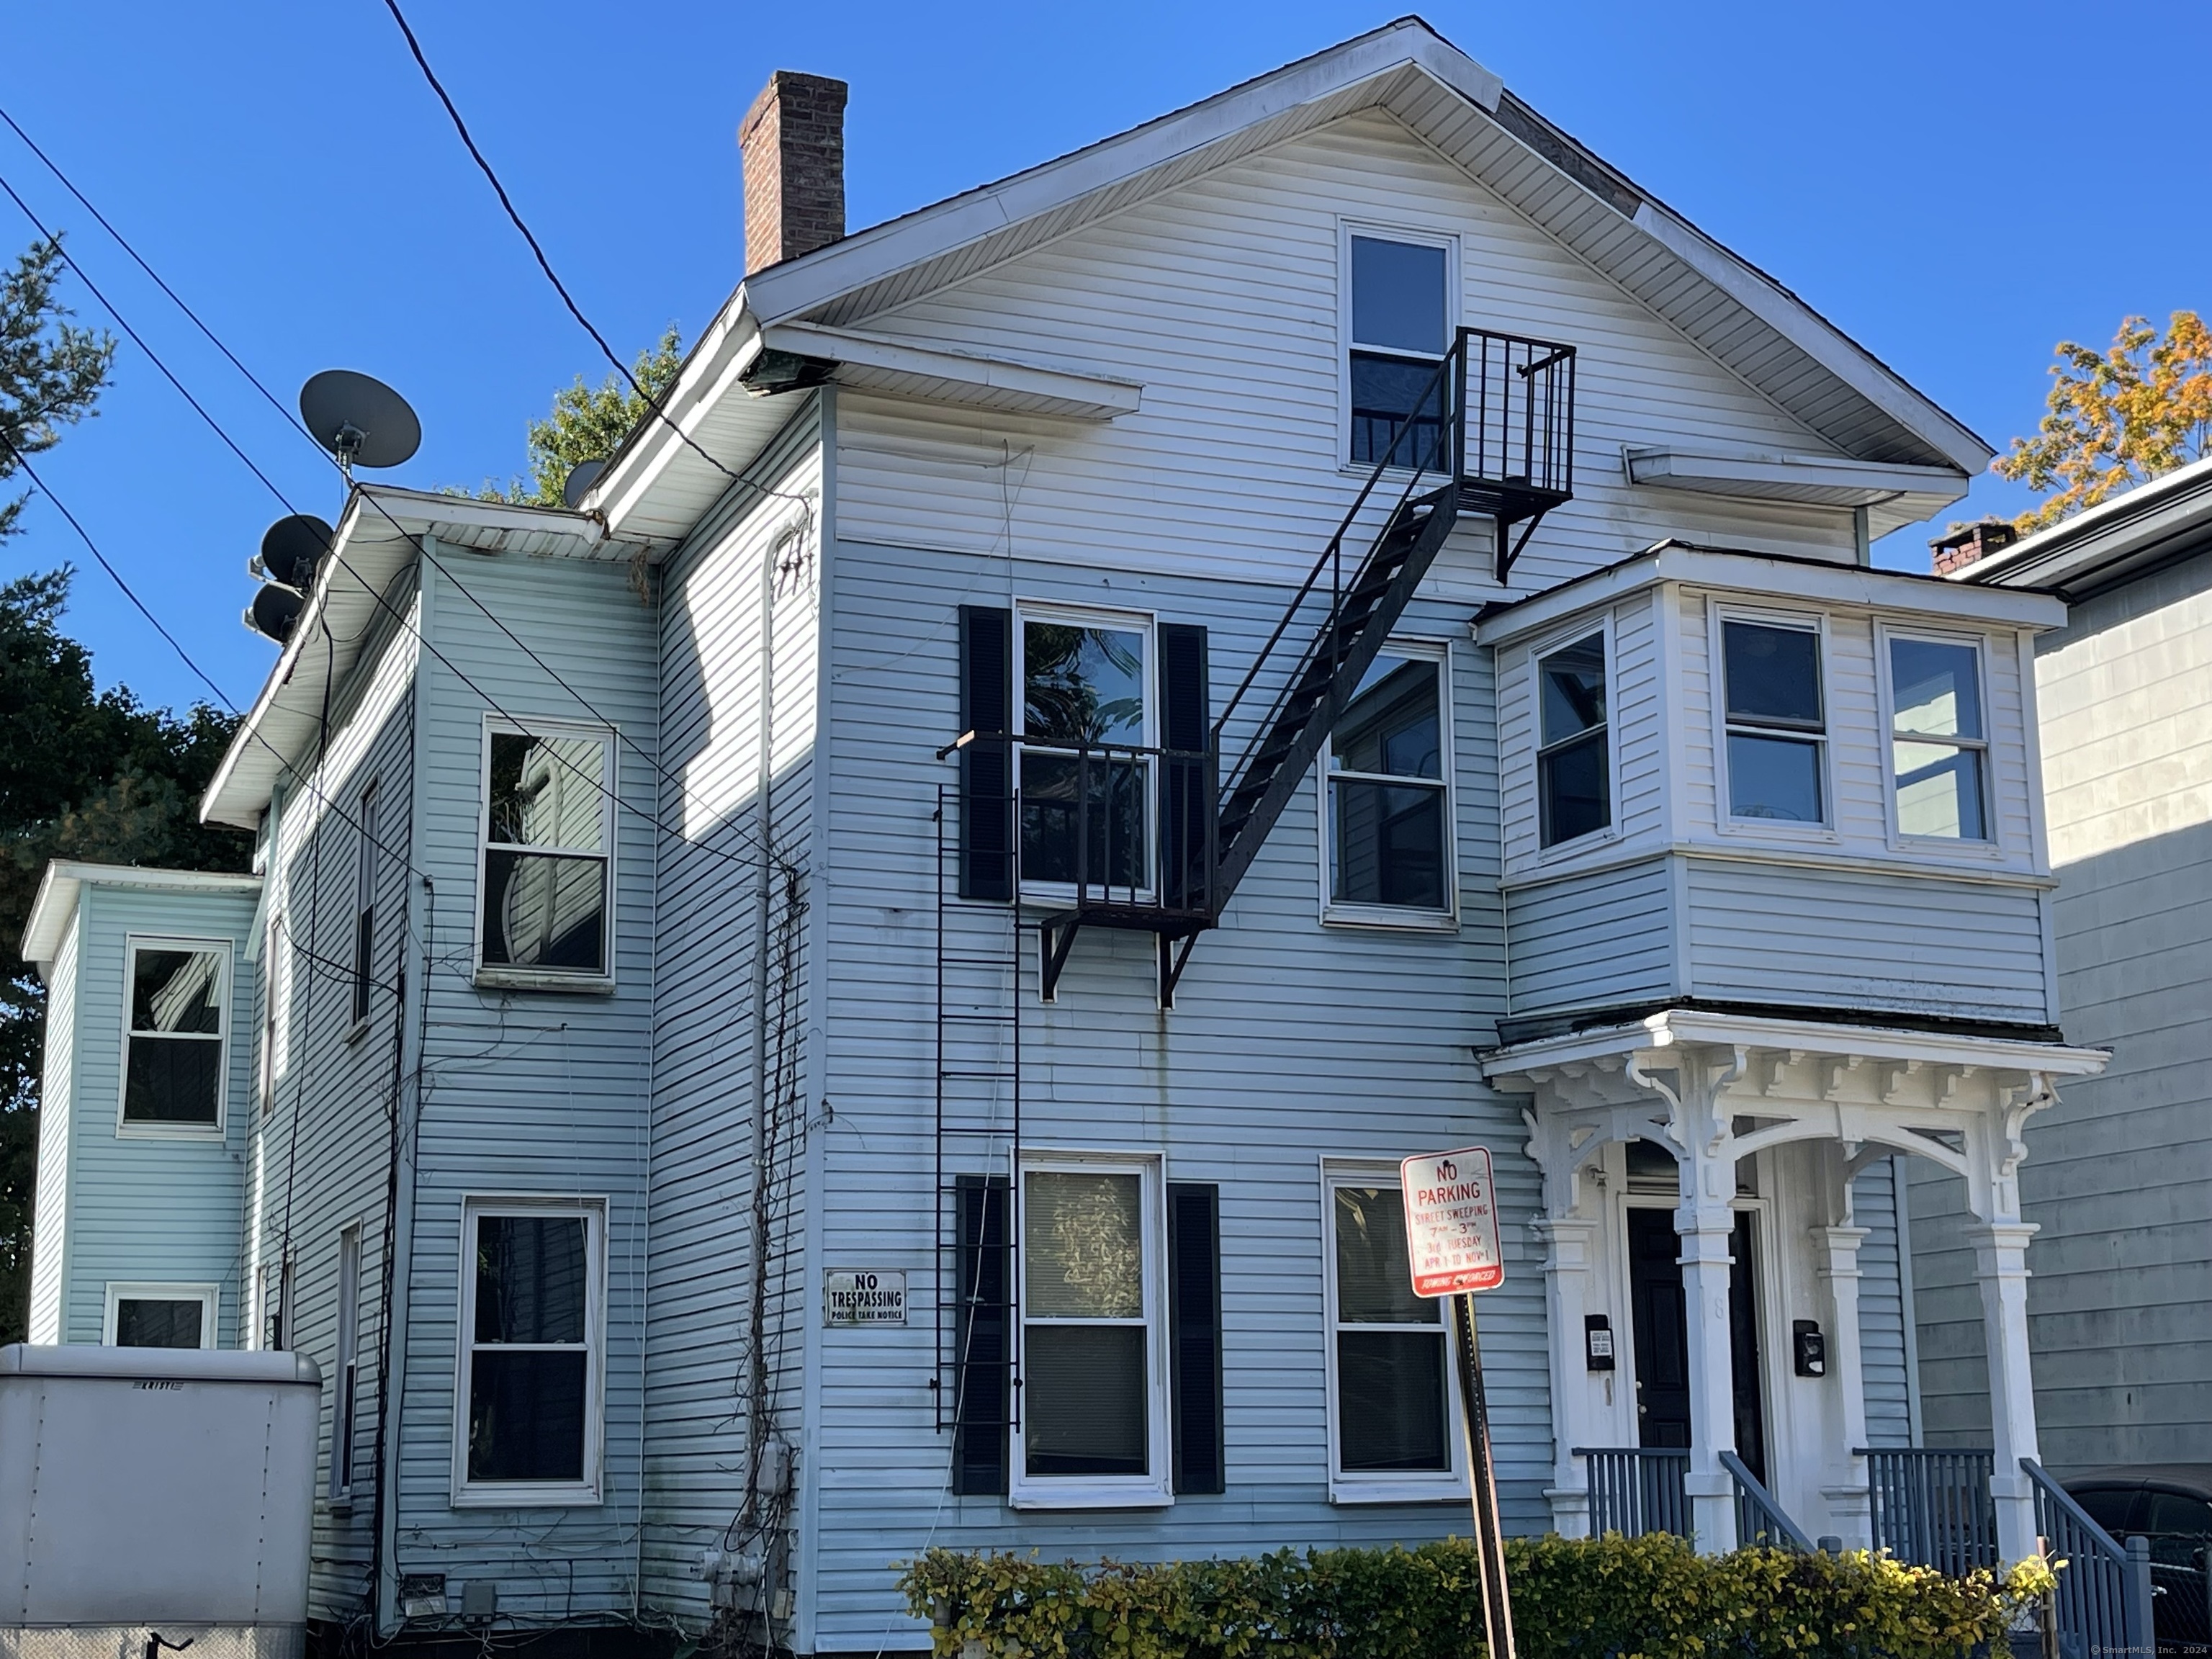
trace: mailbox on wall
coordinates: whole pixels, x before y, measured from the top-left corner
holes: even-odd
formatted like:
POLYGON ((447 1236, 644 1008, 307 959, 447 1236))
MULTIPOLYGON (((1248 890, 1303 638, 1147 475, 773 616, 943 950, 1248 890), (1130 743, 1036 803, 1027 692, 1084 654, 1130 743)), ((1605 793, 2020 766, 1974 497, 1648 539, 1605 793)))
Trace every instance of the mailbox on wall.
POLYGON ((1792 1326, 1795 1374, 1801 1376, 1820 1378, 1826 1375, 1825 1336, 1817 1322, 1810 1320, 1796 1320, 1792 1326))

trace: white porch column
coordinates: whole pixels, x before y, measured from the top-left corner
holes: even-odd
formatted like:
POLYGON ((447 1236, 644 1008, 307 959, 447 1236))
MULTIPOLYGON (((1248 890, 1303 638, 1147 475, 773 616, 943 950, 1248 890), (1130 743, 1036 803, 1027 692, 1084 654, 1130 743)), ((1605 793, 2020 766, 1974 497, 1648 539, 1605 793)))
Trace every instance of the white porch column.
POLYGON ((1865 1459, 1855 1454, 1867 1443, 1864 1382, 1859 1317, 1860 1249, 1869 1231, 1855 1225, 1834 1224, 1812 1228, 1818 1275, 1826 1293, 1830 1325, 1826 1339, 1827 1375, 1824 1382, 1833 1407, 1822 1414, 1829 1425, 1829 1440, 1823 1462, 1822 1494, 1833 1530, 1849 1549, 1871 1547, 1871 1505, 1865 1459))
POLYGON ((1984 1318, 1994 1456, 1991 1485, 2002 1561, 2008 1565, 2037 1552, 2037 1527, 2031 1486, 2020 1464, 2022 1458, 2039 1460, 2026 1305, 2026 1249, 2037 1228, 2032 1224, 2014 1220, 1969 1225, 1966 1236, 1974 1249, 1984 1318))
POLYGON ((1553 1528, 1563 1537, 1587 1537, 1589 1531, 1589 1497, 1586 1470, 1572 1455, 1573 1448, 1589 1445, 1597 1438, 1583 1341, 1598 1222, 1577 1217, 1547 1216, 1532 1224, 1547 1245, 1545 1269, 1551 1349, 1550 1379, 1555 1450, 1553 1483, 1545 1494, 1552 1508, 1553 1528))

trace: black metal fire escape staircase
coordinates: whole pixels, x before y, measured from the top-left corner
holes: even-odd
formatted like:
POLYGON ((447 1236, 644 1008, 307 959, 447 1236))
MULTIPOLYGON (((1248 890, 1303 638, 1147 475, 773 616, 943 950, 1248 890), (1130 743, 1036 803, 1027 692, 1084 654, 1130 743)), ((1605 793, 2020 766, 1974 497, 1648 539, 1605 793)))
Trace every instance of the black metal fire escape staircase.
MULTIPOLYGON (((1495 573, 1501 586, 1542 517, 1572 497, 1575 348, 1474 329, 1462 329, 1410 410, 1353 414, 1377 459, 1335 532, 1206 735, 1206 746, 1102 751, 1077 788, 1085 801, 1137 763, 1158 767, 1158 875, 1147 892, 1079 877, 1069 903, 1038 921, 1042 993, 1051 999, 1077 933, 1085 926, 1149 931, 1159 938, 1159 1000, 1168 1006, 1199 933, 1213 928, 1462 515, 1486 517, 1495 526, 1495 573), (1233 741, 1238 758, 1224 767, 1233 741)), ((1077 856, 1082 872, 1098 861, 1086 850, 1077 856)))

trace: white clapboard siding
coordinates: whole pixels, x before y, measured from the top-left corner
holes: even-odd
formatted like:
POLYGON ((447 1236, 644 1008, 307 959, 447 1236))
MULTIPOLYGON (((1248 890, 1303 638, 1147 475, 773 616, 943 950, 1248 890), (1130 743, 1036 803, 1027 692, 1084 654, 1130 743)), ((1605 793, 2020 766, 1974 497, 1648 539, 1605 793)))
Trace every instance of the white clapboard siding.
POLYGON ((915 1315, 904 1330, 831 1331, 823 1335, 815 1476, 819 1483, 815 1642, 825 1649, 915 1645, 921 1634, 900 1610, 889 1565, 927 1542, 1140 1556, 1249 1552, 1292 1534, 1320 1544, 1439 1536, 1462 1521, 1457 1504, 1334 1508, 1327 1501, 1320 1160, 1326 1155, 1395 1158, 1427 1145, 1492 1144, 1509 1213, 1510 1285, 1484 1301, 1486 1354, 1510 1522, 1540 1528, 1550 1454, 1539 1253, 1522 1224, 1539 1197, 1516 1108, 1483 1085, 1472 1045, 1490 1041, 1499 1006, 1491 687, 1457 606, 1418 604, 1399 634, 1451 641, 1461 927, 1438 935, 1322 926, 1317 789, 1299 793, 1218 929, 1200 938, 1170 1013, 1156 1007, 1152 939, 1093 931, 1078 939, 1055 1005, 1023 1004, 1024 1138, 1030 1146, 1160 1151, 1170 1177, 1221 1186, 1228 1496, 1185 1496, 1164 1511, 1014 1517, 999 1500, 946 1495, 949 1437, 934 1431, 933 1030, 937 789, 956 773, 933 755, 957 727, 957 606, 1017 598, 1125 607, 1208 627, 1217 707, 1289 597, 1284 587, 1152 571, 1102 559, 1096 568, 854 543, 838 544, 831 634, 828 1062, 834 1118, 822 1131, 823 1261, 906 1270, 915 1315))
POLYGON ((1671 860, 1662 857, 1511 890, 1505 906, 1514 1016, 1650 1002, 1686 988, 1677 984, 1674 915, 1674 875, 1671 860))
MULTIPOLYGON (((2062 1470, 2104 1464, 2157 1464, 2200 1457, 2212 1400, 2212 1140, 2205 1133, 2212 1052, 2205 987, 2212 981, 2212 557, 2202 554, 2075 605, 2065 629, 2040 641, 2036 662, 2052 856, 2060 882, 2055 906, 2062 1022, 2069 1040, 2112 1050, 2106 1073, 2068 1084, 2056 1106, 2030 1120, 2020 1178, 2023 1213, 2040 1229, 2030 1251, 2029 1316, 2044 1461, 2062 1470)), ((1969 1357, 1923 1366, 1930 1422, 1971 1416, 1981 1352, 1971 1255, 1955 1240, 1955 1194, 1931 1170, 1916 1181, 1915 1202, 1943 1217, 1913 1232, 1923 1355, 1969 1357)))
POLYGON ((58 944, 49 976, 33 1231, 33 1254, 27 1334, 32 1343, 55 1344, 63 1340, 68 1233, 67 1211, 75 1094, 76 1012, 82 913, 70 920, 58 944))
POLYGON ((1860 1010, 1885 1010, 2039 1024, 2045 1018, 2045 982, 2039 893, 2036 889, 1693 858, 1689 861, 1687 908, 1692 994, 1708 999, 1860 1010))
MULTIPOLYGON (((756 952, 762 878, 769 879, 772 939, 786 933, 795 902, 817 908, 821 872, 805 871, 811 819, 821 557, 819 421, 811 410, 794 420, 747 475, 773 494, 735 486, 664 568, 658 654, 663 757, 657 959, 647 1425, 650 1450, 641 1559, 646 1591, 656 1604, 701 1622, 711 1616, 700 1556, 722 1543, 745 1503, 754 1180, 756 952), (763 582, 774 607, 774 706, 769 724, 773 859, 763 864, 760 801, 763 582)), ((795 1157, 805 1132, 787 1119, 771 1149, 769 1371, 775 1431, 796 1445, 803 1431, 803 1232, 808 1194, 795 1157)), ((778 994, 787 976, 771 943, 770 1068, 800 1054, 811 1018, 806 1000, 778 994)), ((803 974, 816 921, 799 916, 800 954, 788 972, 803 974)))
MULTIPOLYGON (((1358 489, 1358 476, 1342 466, 1338 260, 1340 222, 1458 236, 1462 321, 1578 347, 1577 501, 1546 520, 1516 570, 1516 589, 1530 592, 1670 536, 1849 558, 1848 514, 1697 499, 1629 485, 1620 460, 1622 446, 1665 441, 1818 451, 1826 447, 1385 115, 1370 111, 1238 163, 940 292, 864 320, 869 331, 921 343, 1003 355, 1141 382, 1142 409, 1103 428, 961 412, 848 394, 842 402, 838 519, 848 538, 985 553, 1012 539, 1028 556, 1087 566, 1109 549, 1117 567, 1280 580, 1304 575, 1358 489)), ((1443 590, 1475 599, 1495 594, 1471 558, 1461 580, 1443 590)))

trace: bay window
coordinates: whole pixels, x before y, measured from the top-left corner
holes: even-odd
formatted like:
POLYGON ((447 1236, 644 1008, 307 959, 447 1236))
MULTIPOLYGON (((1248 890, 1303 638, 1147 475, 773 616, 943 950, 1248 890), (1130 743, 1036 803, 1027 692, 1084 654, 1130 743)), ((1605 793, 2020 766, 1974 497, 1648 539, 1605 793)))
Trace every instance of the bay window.
POLYGON ((1987 817, 1987 748, 1980 686, 1980 653, 1972 644, 1892 635, 1888 640, 1892 769, 1897 830, 1900 836, 1979 841, 1990 839, 1987 817))
POLYGON ((1021 1380, 1011 1497, 1016 1505, 1041 1507, 1159 1504, 1168 1501, 1170 1485, 1166 1343, 1163 1340, 1162 1209, 1156 1159, 1070 1158, 1024 1163, 1019 1188, 1021 1380))
POLYGON ((480 943, 483 976, 493 982, 557 983, 563 980, 603 981, 611 975, 609 931, 615 778, 612 736, 603 730, 533 725, 529 732, 496 721, 487 730, 480 943))
POLYGON ((1826 824, 1826 726, 1821 668, 1821 635, 1816 624, 1728 619, 1721 626, 1729 817, 1733 818, 1820 825, 1826 824))
POLYGON ((1537 660, 1539 817, 1540 845, 1547 848, 1602 830, 1610 825, 1610 775, 1605 634, 1599 631, 1540 657, 1537 660))

